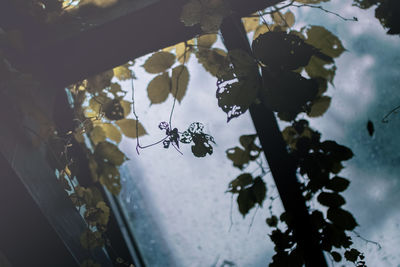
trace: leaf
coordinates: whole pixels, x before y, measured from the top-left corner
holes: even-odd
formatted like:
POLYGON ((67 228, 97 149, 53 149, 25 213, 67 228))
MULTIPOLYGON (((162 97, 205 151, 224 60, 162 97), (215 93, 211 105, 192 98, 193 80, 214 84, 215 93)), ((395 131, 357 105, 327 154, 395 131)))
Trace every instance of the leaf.
POLYGON ((217 38, 217 35, 215 34, 203 34, 197 38, 197 45, 199 49, 208 48, 212 47, 212 45, 216 42, 217 38))
POLYGON ((344 210, 339 208, 329 208, 327 212, 327 218, 334 223, 334 224, 343 229, 351 231, 352 230, 358 225, 352 214, 347 211, 344 210))
POLYGON ((95 148, 94 155, 97 162, 100 163, 108 162, 115 165, 120 166, 126 159, 125 154, 121 152, 117 146, 113 144, 106 141, 103 141, 98 144, 95 148))
POLYGON ((344 178, 337 176, 335 176, 329 181, 325 187, 336 192, 341 192, 347 189, 350 183, 350 181, 344 178))
POLYGON ((105 124, 101 124, 101 128, 102 128, 104 132, 106 137, 116 142, 116 143, 120 143, 122 136, 120 131, 112 124, 108 123, 103 123, 105 124))
POLYGON ((87 79, 87 90, 91 93, 101 92, 103 89, 111 85, 111 80, 114 74, 112 70, 108 70, 110 71, 107 71, 91 77, 87 79))
POLYGON ((245 165, 250 161, 250 157, 248 152, 238 147, 236 147, 226 150, 227 157, 234 162, 233 163, 234 166, 240 168, 238 169, 243 169, 244 165, 245 165))
POLYGON ((203 65, 204 69, 214 76, 217 77, 223 75, 229 68, 229 61, 228 61, 226 52, 221 49, 217 48, 212 48, 214 49, 201 49, 197 51, 196 56, 199 62, 199 63, 203 65))
POLYGON ((173 65, 175 61, 175 55, 169 52, 160 51, 153 54, 146 60, 143 66, 145 70, 149 73, 157 74, 165 71, 173 65))
POLYGON ((344 255, 346 259, 347 260, 351 262, 356 262, 358 258, 361 253, 357 250, 353 248, 350 250, 345 251, 344 255))
POLYGON ((267 222, 268 226, 272 227, 276 227, 278 223, 278 218, 274 215, 266 219, 266 224, 267 222))
POLYGON ((104 245, 104 241, 100 232, 98 231, 96 231, 94 232, 88 229, 80 236, 80 241, 83 248, 88 249, 93 249, 97 247, 101 247, 104 245))
POLYGON ((120 192, 121 188, 120 173, 116 166, 108 162, 104 162, 100 165, 99 170, 99 178, 100 184, 104 185, 113 195, 117 196, 120 192))
POLYGON ((318 202, 325 206, 333 208, 337 208, 345 204, 345 201, 343 197, 336 193, 321 192, 318 196, 317 198, 318 202))
POLYGON ((187 87, 188 87, 189 77, 189 72, 186 66, 182 65, 175 67, 172 71, 172 76, 171 80, 172 80, 171 92, 174 97, 179 101, 177 102, 181 102, 186 93, 187 87))
POLYGON ((241 190, 237 199, 237 201, 239 208, 240 213, 244 216, 243 217, 249 212, 249 210, 255 206, 255 202, 252 190, 251 188, 246 188, 248 189, 241 190))
POLYGON ((373 125, 372 121, 368 120, 367 125, 367 130, 370 136, 372 137, 374 133, 374 123, 373 125))
POLYGON ((253 178, 251 174, 249 173, 244 173, 240 175, 237 178, 230 182, 229 187, 230 188, 229 192, 236 193, 243 189, 249 185, 252 184, 253 180, 253 178))
MULTIPOLYGON (((260 21, 259 17, 257 16, 253 16, 255 17, 246 17, 242 19, 243 24, 246 32, 248 33, 249 32, 256 30, 259 25, 260 21)), ((258 15, 256 14, 251 14, 254 15, 258 15)))
POLYGON ((124 110, 122 106, 120 101, 116 99, 109 101, 102 106, 104 113, 106 118, 110 120, 119 120, 123 118, 124 118, 125 114, 124 115, 124 110))
POLYGON ((94 127, 90 133, 90 138, 92 141, 94 145, 96 145, 101 142, 106 140, 106 135, 102 128, 103 127, 97 126, 95 127, 94 127))
POLYGON ((126 100, 121 100, 120 103, 121 107, 122 105, 124 117, 126 117, 130 114, 131 110, 131 102, 125 101, 126 100))
POLYGON ((332 65, 328 67, 325 66, 330 63, 319 58, 315 56, 312 56, 310 60, 308 65, 305 68, 305 70, 310 77, 313 78, 322 78, 332 83, 336 72, 336 66, 332 65))
POLYGON ((129 64, 126 64, 119 66, 113 69, 114 76, 121 81, 125 80, 133 78, 132 77, 132 73, 130 69, 129 68, 129 64))
POLYGON ((200 23, 202 16, 202 4, 201 2, 196 0, 194 1, 192 0, 183 6, 181 16, 181 20, 184 24, 186 26, 193 26, 199 23, 200 23))
POLYGON ((260 25, 259 25, 255 31, 254 35, 253 36, 253 40, 257 39, 260 35, 265 33, 269 31, 268 27, 266 26, 268 25, 262 24, 260 25))
POLYGON ((333 251, 329 253, 331 254, 335 262, 340 262, 342 258, 342 256, 337 252, 333 251))
POLYGON ((261 207, 265 199, 266 195, 267 188, 266 190, 266 185, 262 179, 260 178, 262 177, 257 177, 254 181, 254 183, 252 187, 251 186, 254 196, 256 204, 257 202, 261 207))
POLYGON ((122 92, 122 89, 119 83, 111 83, 110 89, 109 92, 113 94, 115 96, 116 96, 118 92, 122 92))
POLYGON ((328 109, 330 105, 331 101, 331 97, 327 96, 322 96, 313 100, 312 103, 310 111, 306 114, 310 117, 318 117, 323 115, 328 109))
POLYGON ((159 75, 152 79, 148 85, 147 90, 148 96, 151 102, 151 104, 156 104, 164 102, 167 99, 170 92, 171 82, 171 80, 167 72, 162 73, 164 74, 159 75))
POLYGON ((288 11, 284 14, 278 11, 271 13, 272 20, 283 29, 291 28, 294 24, 295 23, 295 19, 294 14, 290 11, 288 11))
POLYGON ((120 128, 123 134, 128 137, 133 138, 139 137, 147 134, 147 133, 142 124, 136 120, 134 119, 121 119, 123 120, 116 121, 116 123, 120 128), (138 127, 138 131, 137 133, 137 129, 138 127))
POLYGON ((184 41, 176 45, 175 47, 176 55, 176 59, 182 64, 184 64, 188 62, 190 58, 192 50, 193 50, 194 41, 193 39, 188 41, 186 46, 184 41))
POLYGON ((345 50, 339 38, 323 27, 321 26, 311 26, 311 28, 307 29, 306 34, 307 32, 307 38, 306 43, 310 44, 319 49, 322 53, 327 55, 333 58, 339 57, 345 50))

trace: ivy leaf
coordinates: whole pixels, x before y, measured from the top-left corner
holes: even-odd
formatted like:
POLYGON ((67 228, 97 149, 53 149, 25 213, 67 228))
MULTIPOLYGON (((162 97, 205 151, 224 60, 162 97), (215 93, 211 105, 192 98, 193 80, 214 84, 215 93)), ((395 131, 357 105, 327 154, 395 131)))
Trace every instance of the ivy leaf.
POLYGON ((335 224, 343 229, 351 231, 352 230, 358 225, 352 214, 347 211, 344 210, 339 208, 329 208, 327 212, 327 218, 335 224))
POLYGON ((120 128, 123 134, 128 137, 133 138, 139 137, 147 134, 147 133, 142 124, 136 120, 134 119, 121 119, 123 120, 116 121, 116 123, 120 128), (138 126, 138 133, 137 131, 136 124, 138 123, 137 128, 138 126))
POLYGON ((103 123, 102 125, 101 123, 101 128, 102 128, 104 132, 106 137, 116 142, 116 143, 120 143, 120 142, 122 138, 121 132, 112 124, 108 123, 103 123))
POLYGON ((143 66, 145 70, 149 73, 157 74, 165 71, 171 67, 174 64, 175 60, 175 55, 171 53, 162 51, 153 54, 146 60, 143 66))
POLYGON ((312 45, 320 50, 324 54, 329 56, 333 58, 339 57, 345 50, 339 38, 323 27, 321 26, 313 26, 306 30, 307 38, 306 42, 312 45))
POLYGON ((151 104, 156 104, 164 102, 167 99, 170 92, 171 82, 171 80, 167 72, 164 72, 164 73, 157 76, 151 80, 147 87, 147 90, 148 96, 151 102, 151 104))
POLYGON ((336 192, 341 192, 345 190, 346 190, 350 183, 350 181, 346 179, 341 177, 335 176, 327 183, 325 187, 336 192))
POLYGON ((374 126, 372 122, 373 121, 368 120, 367 125, 367 130, 370 136, 372 137, 374 133, 374 126))
POLYGON ((322 96, 317 98, 312 101, 311 108, 309 112, 306 114, 310 117, 318 117, 323 115, 328 109, 330 105, 331 101, 331 97, 327 96, 322 96))
POLYGON ((253 178, 251 174, 249 173, 244 173, 240 175, 237 178, 230 182, 228 191, 232 193, 237 193, 241 190, 248 186, 248 185, 252 184, 253 180, 253 178))
POLYGON ((98 144, 95 148, 94 155, 98 163, 101 163, 108 162, 115 165, 120 166, 126 159, 125 154, 121 152, 117 146, 113 144, 106 141, 103 141, 98 144))
POLYGON ((197 38, 197 45, 199 49, 211 48, 213 44, 217 41, 217 35, 215 34, 203 34, 197 38))
POLYGON ((177 102, 181 102, 186 93, 187 88, 189 80, 189 72, 186 66, 182 65, 175 67, 172 71, 172 76, 171 80, 172 80, 171 92, 174 97, 179 101, 177 102))
MULTIPOLYGON (((256 30, 259 25, 260 21, 259 17, 257 16, 253 16, 255 17, 246 17, 242 19, 243 24, 246 32, 248 33, 249 32, 256 30)), ((256 14, 251 14, 254 15, 258 15, 256 14)))
POLYGON ((101 142, 106 140, 106 134, 103 130, 102 127, 98 126, 95 126, 90 133, 90 138, 94 145, 96 145, 101 142))
POLYGON ((318 202, 325 206, 333 208, 337 208, 345 204, 345 200, 343 197, 336 193, 321 192, 318 196, 317 198, 318 202))
POLYGON ((129 68, 130 65, 129 64, 126 64, 119 66, 113 69, 114 76, 119 80, 122 81, 133 78, 132 77, 132 73, 130 69, 129 68))

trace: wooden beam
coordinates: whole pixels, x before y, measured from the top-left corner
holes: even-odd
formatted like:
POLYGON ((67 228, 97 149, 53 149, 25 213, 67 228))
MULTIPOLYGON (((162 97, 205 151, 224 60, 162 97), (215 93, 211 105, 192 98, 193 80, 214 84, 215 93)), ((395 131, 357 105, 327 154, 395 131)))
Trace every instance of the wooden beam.
MULTIPOLYGON (((123 9, 119 4, 104 10, 97 8, 87 9, 87 17, 79 19, 73 19, 67 18, 60 24, 38 30, 37 33, 25 32, 25 43, 29 44, 24 53, 15 54, 12 59, 13 63, 26 71, 34 74, 41 81, 59 88, 106 70, 125 63, 129 60, 145 55, 151 52, 192 38, 201 32, 200 27, 185 27, 180 20, 180 16, 183 4, 188 1, 182 0, 146 0, 126 1, 120 0, 123 9), (121 14, 121 9, 126 10, 120 17, 115 14, 121 14)), ((277 4, 283 0, 233 0, 231 2, 234 13, 240 16, 245 16, 255 11, 277 4)))

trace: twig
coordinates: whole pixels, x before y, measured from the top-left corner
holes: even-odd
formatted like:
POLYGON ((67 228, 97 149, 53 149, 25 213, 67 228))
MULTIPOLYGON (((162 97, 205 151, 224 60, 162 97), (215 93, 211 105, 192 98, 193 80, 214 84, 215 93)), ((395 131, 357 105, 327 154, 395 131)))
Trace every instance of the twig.
POLYGON ((375 241, 369 240, 361 236, 357 231, 353 230, 352 232, 359 238, 367 243, 370 243, 375 245, 378 247, 379 251, 382 247, 379 243, 375 241))
POLYGON ((388 113, 386 114, 382 120, 383 123, 387 123, 389 122, 388 118, 390 115, 398 113, 398 112, 400 108, 400 106, 397 106, 388 113))
POLYGON ((319 5, 303 4, 299 5, 295 4, 292 4, 291 6, 299 8, 302 7, 308 7, 312 8, 319 9, 325 12, 336 16, 345 21, 358 21, 357 17, 349 18, 344 17, 339 14, 328 10, 319 5))
POLYGON ((257 206, 255 212, 253 216, 250 224, 248 229, 248 233, 250 233, 251 228, 253 225, 255 217, 260 206, 257 206))

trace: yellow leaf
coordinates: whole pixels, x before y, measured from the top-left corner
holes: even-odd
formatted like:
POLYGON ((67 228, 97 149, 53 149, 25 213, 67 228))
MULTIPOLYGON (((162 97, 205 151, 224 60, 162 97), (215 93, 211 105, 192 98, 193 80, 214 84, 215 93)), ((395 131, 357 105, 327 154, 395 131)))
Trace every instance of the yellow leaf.
POLYGON ((100 142, 104 141, 106 138, 106 137, 105 133, 101 127, 97 126, 95 127, 94 127, 90 133, 90 138, 94 144, 95 145, 96 145, 100 142))
POLYGON ((259 17, 246 17, 242 19, 246 32, 250 32, 256 30, 259 25, 260 19, 259 21, 259 17))
POLYGON ((259 25, 256 30, 254 34, 253 39, 254 40, 260 35, 265 33, 269 31, 268 27, 264 24, 260 25, 259 25))
POLYGON ((142 124, 136 120, 132 119, 124 119, 116 121, 116 123, 120 128, 123 134, 128 137, 133 138, 139 137, 147 134, 147 133, 142 124))
POLYGON ((294 25, 295 21, 295 19, 294 14, 290 11, 288 11, 284 14, 278 11, 272 13, 271 16, 274 22, 283 29, 290 28, 294 25))
POLYGON ((193 40, 189 40, 187 43, 188 45, 187 47, 183 41, 175 46, 176 50, 176 57, 179 62, 183 64, 188 62, 190 58, 191 54, 191 52, 193 49, 191 45, 195 44, 193 40))
POLYGON ((215 43, 217 39, 217 35, 215 34, 204 34, 206 35, 202 35, 197 38, 197 46, 200 48, 198 49, 205 48, 209 48, 215 43))
POLYGON ((175 60, 175 55, 169 52, 165 52, 161 51, 155 53, 147 59, 143 66, 145 70, 149 73, 151 73, 155 74, 163 72, 169 68, 174 64, 175 60))
POLYGON ((309 113, 308 114, 309 117, 318 117, 323 115, 328 109, 330 105, 331 101, 331 97, 327 96, 323 96, 314 100, 309 113))
POLYGON ((172 76, 171 80, 172 80, 171 92, 174 97, 180 102, 181 102, 186 92, 189 80, 189 73, 187 67, 183 65, 182 65, 175 67, 172 71, 172 76))
POLYGON ((112 83, 110 87, 110 88, 109 92, 113 94, 114 95, 118 94, 117 93, 122 91, 122 89, 120 85, 121 84, 116 83, 112 83))
POLYGON ((101 126, 104 132, 105 132, 105 136, 110 139, 116 142, 116 143, 120 143, 120 142, 122 138, 121 132, 112 124, 108 123, 103 123, 105 124, 101 124, 101 126))
POLYGON ((109 142, 105 141, 98 143, 96 147, 95 148, 94 154, 95 158, 98 163, 103 163, 105 162, 113 164, 118 166, 123 164, 122 163, 126 160, 125 154, 121 152, 117 146, 109 142))
POLYGON ((126 100, 121 100, 120 103, 124 111, 124 117, 126 117, 130 114, 131 110, 131 102, 125 101, 126 100))
POLYGON ((151 102, 151 104, 156 104, 164 102, 168 97, 170 91, 171 81, 169 76, 167 72, 157 76, 150 81, 148 85, 147 90, 148 96, 151 102))
POLYGON ((107 162, 104 162, 100 167, 100 172, 99 176, 100 176, 99 180, 101 184, 105 186, 113 195, 118 195, 121 189, 120 177, 120 173, 116 166, 111 164, 107 162))
POLYGON ((132 73, 130 69, 128 67, 130 66, 127 64, 116 67, 116 68, 113 69, 114 76, 118 79, 122 81, 124 80, 131 79, 132 77, 132 73))

